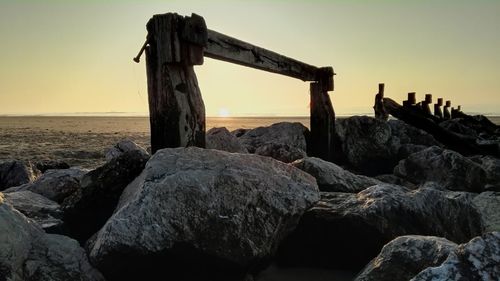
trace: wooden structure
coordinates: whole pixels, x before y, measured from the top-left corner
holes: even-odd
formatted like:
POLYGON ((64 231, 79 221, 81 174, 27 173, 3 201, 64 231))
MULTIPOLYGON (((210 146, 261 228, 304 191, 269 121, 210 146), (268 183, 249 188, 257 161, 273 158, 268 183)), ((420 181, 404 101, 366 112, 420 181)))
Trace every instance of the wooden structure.
MULTIPOLYGON (((208 29, 203 18, 195 14, 186 17, 172 13, 154 15, 147 24, 148 36, 144 46, 146 57, 152 152, 166 147, 205 146, 205 113, 204 104, 193 67, 195 65, 202 65, 205 57, 216 59, 291 77, 310 82, 311 107, 310 105, 311 133, 308 145, 311 155, 331 160, 333 155, 335 128, 335 116, 328 92, 333 90, 333 67, 316 67, 208 29)), ((134 60, 138 62, 142 50, 134 60)))

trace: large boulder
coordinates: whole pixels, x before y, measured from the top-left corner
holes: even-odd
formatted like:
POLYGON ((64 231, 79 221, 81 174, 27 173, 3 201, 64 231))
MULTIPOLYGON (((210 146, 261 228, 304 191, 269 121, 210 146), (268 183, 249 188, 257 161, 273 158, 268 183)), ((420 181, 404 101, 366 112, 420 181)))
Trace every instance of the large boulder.
POLYGON ((267 127, 259 127, 248 131, 239 137, 239 140, 248 151, 259 155, 272 157, 278 160, 288 163, 307 156, 307 135, 309 134, 309 130, 303 125, 297 122, 293 123, 285 122, 280 122, 267 127))
POLYGON ((357 194, 345 193, 321 193, 321 200, 311 209, 304 214, 297 229, 290 235, 280 247, 279 260, 282 264, 289 265, 314 266, 359 270, 378 254, 384 245, 398 236, 415 235, 440 236, 457 243, 465 242, 482 233, 482 228, 480 215, 472 205, 472 195, 455 192, 444 192, 432 189, 424 189, 410 190, 403 187, 385 184, 381 184, 365 189, 357 194))
POLYGON ((314 157, 307 157, 293 162, 292 165, 310 174, 316 178, 320 191, 343 192, 356 193, 367 188, 368 187, 382 183, 375 179, 360 175, 354 174, 344 169, 333 163, 314 157))
POLYGON ((110 148, 105 151, 105 157, 107 162, 111 161, 113 159, 118 157, 124 153, 130 151, 134 151, 134 150, 138 151, 146 156, 150 155, 149 154, 146 150, 134 142, 130 140, 122 140, 110 148))
POLYGON ((88 244, 90 259, 105 275, 109 280, 136 280, 137 276, 147 279, 152 276, 168 276, 176 280, 235 280, 240 273, 257 269, 272 256, 281 240, 293 230, 302 214, 320 198, 316 180, 305 172, 270 158, 247 154, 240 154, 190 147, 159 150, 148 162, 143 172, 125 190, 113 215, 88 244))
POLYGON ((104 280, 101 274, 91 266, 86 255, 84 250, 79 246, 78 242, 67 237, 53 234, 46 234, 38 225, 33 223, 23 215, 4 202, 0 199, 0 280, 29 280, 52 281, 63 281, 70 280, 93 281, 104 280))
POLYGON ((446 150, 436 146, 434 146, 413 154, 406 159, 401 161, 394 169, 394 174, 416 184, 420 184, 428 181, 432 181, 437 183, 449 190, 476 192, 481 192, 487 183, 486 171, 478 164, 456 152, 450 150, 446 150))
POLYGON ((47 232, 59 231, 63 224, 62 217, 62 211, 59 205, 55 202, 44 197, 44 196, 28 191, 18 191, 20 192, 6 193, 4 195, 5 202, 13 206, 17 210, 24 214, 28 218, 32 219, 36 222, 47 232))
POLYGON ((484 192, 473 198, 473 204, 476 208, 481 214, 485 232, 489 232, 496 231, 500 232, 500 192, 484 192))
POLYGON ((429 267, 440 265, 457 247, 458 245, 446 239, 432 236, 424 236, 411 235, 407 236, 402 236, 395 239, 383 247, 379 255, 368 264, 358 275, 354 281, 380 281, 405 280, 409 280, 421 271, 429 267))
POLYGON ((500 276, 500 232, 491 232, 479 237, 474 238, 469 242, 461 245, 452 253, 448 257, 442 264, 436 267, 429 267, 418 274, 410 281, 450 280, 448 281, 474 280, 497 280, 500 276))
POLYGON ((206 132, 206 149, 215 149, 229 152, 240 153, 248 153, 248 151, 239 141, 237 137, 232 134, 224 127, 218 128, 212 128, 206 132))
POLYGON ((486 172, 486 177, 487 183, 485 187, 486 190, 500 191, 500 159, 490 156, 474 156, 469 158, 471 160, 480 165, 486 172))
POLYGON ((5 190, 4 193, 23 191, 30 191, 41 195, 56 202, 60 203, 69 196, 80 189, 80 180, 86 172, 78 168, 69 168, 71 169, 48 170, 40 177, 36 181, 19 186, 10 188, 5 190))
POLYGON ((62 205, 64 213, 64 220, 68 235, 82 242, 86 240, 101 228, 113 212, 120 196, 125 187, 137 177, 142 171, 150 156, 139 150, 132 150, 123 153, 117 157, 112 159, 100 167, 84 175, 80 182, 81 187, 69 197, 65 199, 62 205))
POLYGON ((0 163, 0 191, 1 191, 10 187, 18 186, 24 184, 33 182, 41 173, 28 162, 27 164, 16 160, 12 160, 14 161, 9 161, 0 163))
POLYGON ((385 174, 391 172, 393 168, 400 160, 405 158, 412 153, 419 151, 431 145, 439 145, 437 141, 430 135, 401 121, 393 120, 387 122, 367 116, 354 116, 349 118, 336 120, 336 131, 338 139, 341 144, 340 149, 344 159, 352 168, 364 174, 371 175, 385 174))

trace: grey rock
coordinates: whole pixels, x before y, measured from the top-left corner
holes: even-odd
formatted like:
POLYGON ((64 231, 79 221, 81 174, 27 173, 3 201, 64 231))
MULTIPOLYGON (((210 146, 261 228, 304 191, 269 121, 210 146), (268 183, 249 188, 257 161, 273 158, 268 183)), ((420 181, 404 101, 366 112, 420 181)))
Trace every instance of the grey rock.
POLYGON ((344 169, 333 163, 314 157, 307 157, 293 162, 292 165, 310 174, 316 178, 320 191, 343 192, 356 193, 367 188, 368 187, 382 183, 375 179, 360 175, 354 174, 344 169))
POLYGON ((64 220, 68 235, 82 242, 86 240, 102 226, 111 215, 123 190, 131 182, 140 174, 149 158, 149 155, 139 150, 131 150, 124 153, 106 163, 102 166, 85 174, 80 182, 81 186, 77 191, 63 201, 62 206, 64 213, 64 220))
POLYGON ((107 162, 111 161, 112 159, 116 158, 124 153, 124 152, 136 150, 139 151, 145 155, 149 155, 149 153, 143 148, 138 145, 134 142, 130 140, 122 140, 110 148, 105 151, 105 157, 107 162))
POLYGON ((410 189, 417 189, 418 187, 414 184, 404 179, 393 174, 382 174, 384 175, 380 175, 373 177, 376 179, 382 182, 390 184, 402 186, 406 187, 410 189))
POLYGON ((33 223, 23 215, 4 202, 0 199, 0 243, 0 279, 12 281, 17 280, 64 281, 68 280, 97 281, 104 280, 101 274, 91 266, 86 255, 84 250, 78 245, 78 242, 67 237, 53 234, 46 234, 38 225, 33 223))
POLYGON ((229 152, 238 153, 248 153, 248 151, 239 141, 237 137, 232 134, 224 127, 218 128, 212 128, 206 132, 206 148, 211 149, 215 149, 229 152))
POLYGON ((481 214, 485 232, 500 231, 500 192, 484 192, 473 198, 473 204, 476 208, 481 214))
POLYGON ((491 232, 475 238, 467 243, 461 245, 452 253, 448 257, 440 266, 427 268, 415 276, 411 281, 438 280, 460 281, 465 280, 498 280, 500 273, 500 232, 491 232))
POLYGON ((359 270, 378 254, 384 245, 398 236, 413 235, 440 236, 457 243, 465 242, 482 233, 482 227, 480 215, 472 205, 472 196, 463 193, 451 192, 446 192, 430 189, 423 189, 411 190, 400 186, 381 184, 366 189, 356 194, 344 193, 322 192, 320 201, 311 209, 304 214, 297 229, 290 235, 280 247, 279 260, 284 263, 290 265, 331 267, 359 270))
POLYGON ((33 182, 16 187, 11 188, 4 190, 5 193, 21 191, 30 191, 41 195, 56 202, 60 203, 69 196, 80 189, 80 181, 86 172, 78 168, 68 168, 70 169, 51 170, 47 170, 43 175, 33 182))
POLYGON ((478 192, 482 191, 487 183, 486 172, 481 166, 458 153, 450 150, 445 150, 439 147, 434 146, 413 154, 406 159, 401 161, 394 169, 394 174, 403 178, 413 183, 418 184, 429 181, 433 181, 441 185, 448 190, 478 192))
POLYGON ((307 151, 306 135, 310 132, 303 124, 297 122, 293 123, 285 122, 280 122, 267 127, 259 127, 248 131, 239 137, 239 140, 244 147, 251 153, 255 153, 264 156, 274 157, 276 159, 285 162, 291 162, 305 156, 307 151))
POLYGON ((485 187, 486 190, 496 191, 500 191, 500 159, 490 156, 475 156, 468 158, 481 166, 486 172, 486 176, 487 184, 485 187))
POLYGON ((354 169, 364 174, 371 175, 376 175, 390 173, 399 160, 406 158, 409 155, 432 145, 440 145, 432 136, 421 130, 415 128, 399 120, 392 120, 387 122, 367 116, 354 116, 349 118, 336 120, 336 131, 342 153, 347 163, 354 169))
POLYGON ((33 167, 31 163, 24 163, 20 161, 14 160, 0 163, 0 191, 1 191, 10 187, 18 186, 24 184, 32 182, 41 174, 37 169, 33 167))
POLYGON ((459 245, 443 238, 431 236, 424 236, 410 235, 396 238, 383 247, 379 255, 368 264, 358 275, 354 281, 391 281, 396 279, 401 280, 409 280, 421 271, 429 267, 440 265, 459 245))
POLYGON ((70 168, 69 164, 66 163, 66 162, 55 160, 43 160, 45 161, 40 161, 35 163, 36 168, 41 172, 43 173, 47 171, 47 170, 56 169, 66 169, 70 168))
POLYGON ((250 130, 251 129, 238 128, 240 129, 238 129, 231 131, 231 134, 235 135, 234 136, 239 138, 240 137, 250 130))
POLYGON ((295 227, 301 215, 320 198, 315 179, 307 173, 271 158, 248 154, 240 154, 191 147, 159 150, 148 162, 143 172, 125 190, 113 215, 88 244, 90 260, 109 278, 118 279, 144 273, 161 275, 164 271, 180 280, 190 274, 200 274, 195 280, 217 280, 235 277, 230 275, 250 270, 272 256, 281 240, 295 227), (195 272, 185 268, 196 268, 195 272))
POLYGON ((29 218, 32 219, 40 225, 45 231, 50 232, 57 231, 62 226, 63 222, 61 219, 63 214, 59 204, 40 195, 29 191, 18 191, 20 192, 6 193, 4 195, 4 201, 9 204, 29 218))
POLYGON ((463 124, 463 119, 457 118, 458 119, 453 119, 444 121, 438 124, 440 126, 448 130, 457 134, 474 138, 478 138, 478 133, 472 128, 463 124))

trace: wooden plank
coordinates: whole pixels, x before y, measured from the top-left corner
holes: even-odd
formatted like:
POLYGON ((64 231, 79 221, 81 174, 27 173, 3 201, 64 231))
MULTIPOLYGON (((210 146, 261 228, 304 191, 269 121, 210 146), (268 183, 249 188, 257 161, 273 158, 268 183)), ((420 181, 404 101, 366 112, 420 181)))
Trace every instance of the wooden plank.
POLYGON ((193 66, 186 61, 180 61, 182 53, 189 52, 182 49, 190 46, 178 43, 179 39, 174 30, 177 28, 180 16, 173 14, 168 14, 154 18, 148 23, 149 41, 149 46, 146 50, 146 60, 150 119, 152 152, 168 147, 179 147, 194 146, 205 147, 205 111, 203 102, 193 66))
POLYGON ((329 82, 314 82, 310 84, 310 126, 311 132, 308 147, 308 154, 329 161, 334 161, 335 137, 335 115, 331 101, 327 91, 325 89, 328 87, 322 84, 329 82))
POLYGON ((305 81, 319 81, 318 74, 319 68, 296 60, 248 43, 212 30, 208 30, 208 42, 204 51, 204 55, 211 58, 233 63, 266 71, 292 77, 305 81))

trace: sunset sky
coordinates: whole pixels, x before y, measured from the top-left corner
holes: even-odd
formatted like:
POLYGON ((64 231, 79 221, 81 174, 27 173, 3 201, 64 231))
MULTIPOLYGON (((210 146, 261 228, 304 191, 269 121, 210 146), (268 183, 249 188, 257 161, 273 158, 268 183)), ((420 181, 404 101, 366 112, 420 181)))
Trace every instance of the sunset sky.
MULTIPOLYGON (((146 35, 145 25, 152 15, 169 12, 189 15, 194 12, 204 17, 209 28, 316 66, 332 66, 335 70, 335 91, 330 93, 337 114, 370 113, 378 82, 386 82, 386 95, 400 102, 408 92, 415 91, 419 100, 427 93, 452 100, 454 105, 461 104, 464 110, 469 112, 500 113, 500 1, 465 1, 459 0, 421 1, 298 1, 61 1, 0 1, 0 114, 52 114, 125 112, 133 114, 148 114, 146 75, 144 57, 139 65, 131 61, 144 42, 146 35)), ((228 115, 233 116, 304 116, 309 114, 309 84, 299 80, 207 59, 204 65, 195 67, 208 116, 228 115)))

